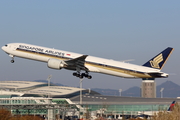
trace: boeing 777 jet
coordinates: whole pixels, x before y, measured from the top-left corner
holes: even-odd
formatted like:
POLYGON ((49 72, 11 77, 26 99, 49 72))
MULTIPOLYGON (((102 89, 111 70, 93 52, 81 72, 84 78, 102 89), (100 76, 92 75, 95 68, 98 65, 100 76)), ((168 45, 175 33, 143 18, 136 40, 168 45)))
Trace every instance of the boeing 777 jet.
POLYGON ((39 61, 47 63, 47 66, 50 68, 59 70, 63 68, 65 69, 77 71, 73 73, 73 75, 80 78, 86 77, 91 80, 92 76, 88 74, 90 73, 88 72, 93 72, 106 74, 125 78, 138 78, 147 79, 164 78, 168 77, 168 74, 161 71, 166 61, 170 55, 173 50, 173 48, 169 47, 167 48, 156 56, 141 66, 123 62, 107 59, 96 57, 80 54, 66 51, 49 48, 34 45, 22 43, 10 43, 2 47, 2 50, 6 52, 12 59, 11 62, 14 63, 14 57, 18 57, 23 58, 39 61))

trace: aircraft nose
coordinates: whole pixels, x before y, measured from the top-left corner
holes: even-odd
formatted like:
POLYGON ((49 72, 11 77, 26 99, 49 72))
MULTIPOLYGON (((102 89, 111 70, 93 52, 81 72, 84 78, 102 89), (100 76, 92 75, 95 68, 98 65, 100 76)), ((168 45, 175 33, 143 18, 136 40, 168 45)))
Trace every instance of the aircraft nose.
POLYGON ((2 49, 4 51, 6 51, 7 46, 2 46, 1 50, 2 49))
POLYGON ((3 45, 1 49, 4 51, 4 47, 3 45))

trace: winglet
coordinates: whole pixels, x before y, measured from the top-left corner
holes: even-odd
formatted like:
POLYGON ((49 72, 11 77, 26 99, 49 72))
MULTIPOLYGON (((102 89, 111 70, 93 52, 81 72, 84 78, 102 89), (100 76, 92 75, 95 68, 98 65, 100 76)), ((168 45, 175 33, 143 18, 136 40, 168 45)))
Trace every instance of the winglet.
POLYGON ((156 56, 144 64, 143 66, 154 68, 159 69, 161 70, 166 62, 170 55, 174 49, 170 47, 167 48, 156 56))
POLYGON ((168 111, 172 111, 176 101, 173 101, 168 109, 168 111))

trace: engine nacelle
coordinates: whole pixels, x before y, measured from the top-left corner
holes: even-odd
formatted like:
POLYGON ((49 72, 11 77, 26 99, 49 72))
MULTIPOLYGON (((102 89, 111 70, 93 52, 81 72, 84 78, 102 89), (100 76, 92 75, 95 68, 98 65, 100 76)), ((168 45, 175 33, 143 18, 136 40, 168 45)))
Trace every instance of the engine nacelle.
POLYGON ((49 59, 47 65, 49 68, 56 69, 61 69, 65 66, 65 62, 60 60, 54 59, 50 58, 52 59, 49 59))

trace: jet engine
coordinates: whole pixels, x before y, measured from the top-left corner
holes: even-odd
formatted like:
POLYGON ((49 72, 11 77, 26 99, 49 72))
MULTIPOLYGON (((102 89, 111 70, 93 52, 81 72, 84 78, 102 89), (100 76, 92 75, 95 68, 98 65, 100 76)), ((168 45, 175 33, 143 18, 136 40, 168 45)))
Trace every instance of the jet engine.
POLYGON ((51 59, 53 58, 49 59, 47 65, 49 68, 56 69, 60 69, 64 68, 66 63, 64 61, 56 59, 51 59))

